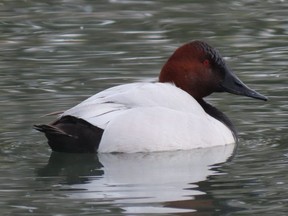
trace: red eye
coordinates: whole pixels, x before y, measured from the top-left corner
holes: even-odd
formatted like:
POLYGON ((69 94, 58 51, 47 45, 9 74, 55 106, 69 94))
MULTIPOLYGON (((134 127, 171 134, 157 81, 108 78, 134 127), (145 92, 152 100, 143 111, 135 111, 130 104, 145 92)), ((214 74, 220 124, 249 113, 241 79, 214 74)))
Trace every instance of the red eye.
POLYGON ((209 66, 210 64, 209 59, 208 61, 207 59, 203 61, 204 66, 209 66))

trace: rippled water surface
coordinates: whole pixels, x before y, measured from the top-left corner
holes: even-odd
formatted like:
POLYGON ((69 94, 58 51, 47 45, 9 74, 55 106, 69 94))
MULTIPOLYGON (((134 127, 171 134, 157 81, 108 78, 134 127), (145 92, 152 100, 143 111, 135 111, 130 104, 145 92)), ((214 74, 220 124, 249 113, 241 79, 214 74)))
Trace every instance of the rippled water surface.
POLYGON ((287 18, 288 4, 286 0, 244 1, 154 1, 112 0, 108 1, 68 0, 56 1, 13 0, 0 2, 0 105, 1 116, 0 139, 1 143, 0 156, 0 206, 2 215, 138 215, 149 214, 172 215, 287 215, 288 190, 287 93, 288 22, 287 18), (208 100, 228 115, 239 130, 240 142, 236 155, 231 157, 233 150, 229 147, 180 152, 123 155, 84 155, 51 153, 44 137, 32 129, 32 124, 52 121, 52 117, 40 117, 47 113, 66 109, 95 93, 108 87, 123 83, 155 80, 164 62, 180 44, 194 39, 205 40, 218 49, 236 74, 251 87, 269 97, 269 102, 264 102, 226 94, 213 94, 208 100))

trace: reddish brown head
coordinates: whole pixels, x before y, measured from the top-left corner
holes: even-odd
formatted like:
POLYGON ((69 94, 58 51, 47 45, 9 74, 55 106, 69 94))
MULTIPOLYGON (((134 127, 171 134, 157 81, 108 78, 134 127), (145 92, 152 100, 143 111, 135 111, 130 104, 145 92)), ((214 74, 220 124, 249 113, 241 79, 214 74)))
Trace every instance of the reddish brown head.
POLYGON ((219 52, 205 42, 199 41, 192 41, 192 42, 185 44, 177 49, 168 60, 162 69, 159 78, 159 82, 170 82, 187 92, 197 100, 200 100, 204 97, 209 95, 214 92, 227 92, 240 95, 243 95, 263 100, 267 100, 267 98, 249 88, 234 74, 229 70, 219 52))

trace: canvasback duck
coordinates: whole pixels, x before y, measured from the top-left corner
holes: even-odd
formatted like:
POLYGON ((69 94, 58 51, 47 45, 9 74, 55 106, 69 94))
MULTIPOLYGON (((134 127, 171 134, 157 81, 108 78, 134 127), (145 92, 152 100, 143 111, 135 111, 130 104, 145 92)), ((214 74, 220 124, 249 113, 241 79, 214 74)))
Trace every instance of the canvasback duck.
POLYGON ((45 133, 52 151, 82 153, 101 152, 105 153, 120 152, 126 153, 183 150, 233 144, 237 143, 237 134, 233 125, 226 115, 202 99, 214 92, 227 92, 238 95, 243 95, 249 97, 266 101, 266 97, 247 87, 227 66, 218 51, 203 41, 193 41, 179 47, 166 62, 160 73, 158 82, 150 83, 134 83, 121 85, 107 89, 94 95, 68 110, 61 113, 55 121, 49 124, 35 125, 35 129, 45 133))

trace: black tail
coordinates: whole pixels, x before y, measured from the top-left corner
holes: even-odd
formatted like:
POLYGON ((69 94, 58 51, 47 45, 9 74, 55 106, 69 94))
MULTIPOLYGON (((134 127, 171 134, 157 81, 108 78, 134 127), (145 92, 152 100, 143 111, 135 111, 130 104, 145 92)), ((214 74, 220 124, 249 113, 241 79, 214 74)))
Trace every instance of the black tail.
POLYGON ((52 150, 58 152, 81 153, 93 153, 97 152, 103 133, 103 129, 96 127, 82 119, 77 118, 72 116, 65 116, 48 125, 34 125, 34 128, 39 131, 45 133, 48 140, 48 143, 52 150))

